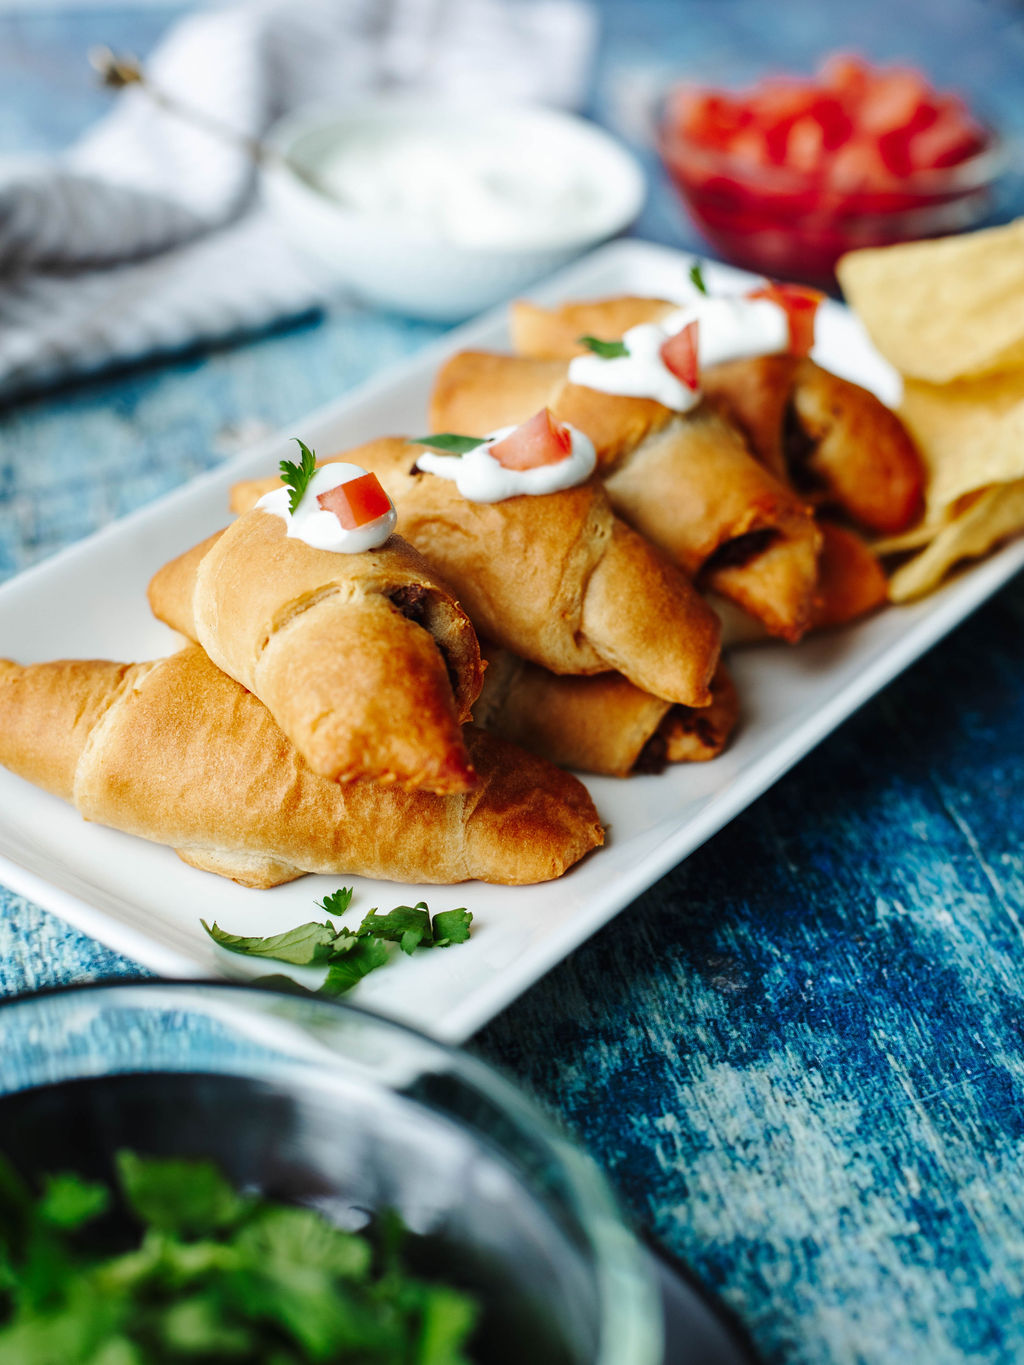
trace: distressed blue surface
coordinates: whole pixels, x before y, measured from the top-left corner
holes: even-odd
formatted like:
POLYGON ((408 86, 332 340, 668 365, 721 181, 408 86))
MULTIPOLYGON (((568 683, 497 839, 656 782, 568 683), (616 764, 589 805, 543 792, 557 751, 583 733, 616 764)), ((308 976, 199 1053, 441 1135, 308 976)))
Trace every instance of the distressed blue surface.
MULTIPOLYGON (((477 1036, 475 1049, 510 1070, 569 1124, 609 1173, 639 1221, 685 1259, 739 1312, 769 1362, 1016 1361, 1024 1357, 1024 862, 1019 831, 1024 785, 1024 585, 1017 582, 870 704, 757 803, 477 1036)), ((240 422, 286 423, 435 337, 440 328, 342 307, 329 317, 238 345, 76 386, 0 413, 0 577, 7 576, 212 465, 240 422)), ((758 5, 755 0, 609 0, 591 111, 606 122, 633 128, 645 96, 672 73, 746 76, 773 60, 807 68, 823 48, 852 45, 879 58, 909 58, 964 89, 1012 135, 1024 135, 1024 14, 1010 1, 758 5)), ((180 6, 0 15, 0 153, 59 146, 104 107, 106 97, 91 87, 80 53, 101 40, 144 53, 180 6)), ((0 888, 0 991, 7 994, 59 982, 140 973, 140 969, 0 888)), ((652 160, 652 192, 637 231, 675 245, 698 245, 652 160)), ((998 212, 1024 212, 1020 179, 1007 180, 998 212)))

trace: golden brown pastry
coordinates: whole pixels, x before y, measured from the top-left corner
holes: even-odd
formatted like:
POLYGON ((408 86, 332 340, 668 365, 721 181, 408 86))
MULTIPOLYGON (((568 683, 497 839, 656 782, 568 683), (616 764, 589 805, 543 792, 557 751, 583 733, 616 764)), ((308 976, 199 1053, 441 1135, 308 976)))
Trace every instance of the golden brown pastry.
POLYGON ((631 327, 656 321, 679 308, 679 304, 655 298, 635 296, 619 296, 595 301, 570 302, 549 310, 525 300, 514 301, 510 306, 509 324, 513 350, 519 355, 552 360, 566 360, 587 350, 579 342, 579 336, 588 335, 604 341, 619 340, 631 327))
POLYGON ((735 689, 725 667, 720 663, 711 684, 712 701, 707 707, 696 708, 674 705, 642 691, 615 672, 591 677, 557 676, 504 650, 487 647, 488 670, 476 711, 479 725, 561 766, 617 777, 661 771, 667 763, 707 761, 722 751, 734 727, 739 709, 735 689))
MULTIPOLYGON (((790 482, 811 500, 837 508, 868 532, 889 535, 903 530, 920 514, 924 474, 919 453, 900 419, 871 392, 827 371, 808 358, 791 355, 771 355, 718 364, 702 371, 701 383, 706 398, 740 428, 757 457, 776 477, 790 482)), ((510 324, 515 352, 547 362, 566 360, 583 351, 577 338, 587 334, 614 341, 633 325, 657 321, 678 307, 664 300, 624 296, 545 309, 523 301, 512 304, 510 324)))
POLYGON ((708 368, 701 377, 706 398, 741 428, 754 451, 768 468, 787 477, 811 502, 838 510, 870 534, 889 535, 903 531, 921 514, 925 471, 918 450, 899 417, 872 393, 824 369, 807 358, 778 355, 729 362, 708 368))
POLYGON ((75 805, 85 818, 174 848, 185 862, 252 887, 270 887, 307 873, 354 874, 411 882, 451 883, 475 878, 506 885, 554 879, 604 839, 587 790, 570 774, 469 727, 466 743, 479 780, 473 791, 445 796, 362 781, 339 785, 312 772, 260 702, 212 664, 202 649, 192 646, 166 660, 131 665, 97 661, 64 661, 24 666, 0 659, 0 764, 75 805))
POLYGON ((319 550, 286 535, 285 521, 270 512, 254 510, 156 573, 148 592, 153 611, 163 622, 202 645, 218 666, 261 699, 315 772, 338 781, 366 778, 439 792, 461 791, 472 785, 474 775, 460 730, 482 685, 482 668, 475 633, 465 613, 420 555, 396 535, 378 549, 350 554, 319 550))
POLYGON ((682 417, 653 400, 621 397, 570 383, 564 362, 465 351, 451 358, 438 373, 429 418, 434 430, 481 435, 530 416, 547 405, 558 420, 582 430, 595 443, 600 470, 614 510, 686 571, 762 620, 770 633, 796 641, 810 624, 820 537, 806 501, 753 457, 736 428, 705 403, 682 417))
MULTIPOLYGON (((702 707, 710 700, 708 685, 718 660, 718 620, 678 569, 614 514, 598 479, 554 493, 516 496, 492 504, 467 501, 450 480, 413 469, 422 448, 399 438, 381 438, 338 456, 376 473, 397 507, 401 532, 454 587, 475 625, 497 643, 558 673, 591 674, 617 669, 643 690, 673 702, 702 707)), ((232 508, 242 512, 279 481, 270 479, 235 485, 232 508)))
POLYGON ((819 594, 815 612, 814 629, 845 624, 866 614, 886 602, 888 595, 888 583, 878 558, 862 538, 849 528, 828 520, 820 520, 824 538, 822 552, 819 562, 819 594))

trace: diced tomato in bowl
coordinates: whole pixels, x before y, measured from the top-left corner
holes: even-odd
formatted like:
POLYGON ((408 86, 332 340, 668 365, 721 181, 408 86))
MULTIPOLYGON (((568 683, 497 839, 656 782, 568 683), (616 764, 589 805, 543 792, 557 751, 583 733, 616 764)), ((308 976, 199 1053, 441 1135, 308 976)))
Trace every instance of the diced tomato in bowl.
POLYGON ((831 285, 835 261, 847 250, 957 231, 975 224, 988 212, 990 188, 1005 165, 1005 148, 996 134, 972 115, 958 95, 935 91, 920 72, 903 66, 874 67, 856 56, 837 54, 825 59, 813 78, 774 77, 742 93, 692 86, 679 86, 667 100, 659 133, 662 158, 695 222, 723 257, 766 273, 831 285))

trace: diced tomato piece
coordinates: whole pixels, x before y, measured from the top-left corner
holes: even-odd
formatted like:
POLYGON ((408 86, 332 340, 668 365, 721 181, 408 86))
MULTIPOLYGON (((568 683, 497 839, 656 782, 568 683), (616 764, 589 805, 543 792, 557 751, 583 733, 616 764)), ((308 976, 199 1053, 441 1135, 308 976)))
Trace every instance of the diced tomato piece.
POLYGON ((921 107, 928 104, 932 92, 919 72, 906 68, 892 68, 873 73, 859 106, 857 120, 860 129, 878 136, 891 130, 907 128, 919 114, 921 107))
POLYGON ((353 530, 376 520, 391 510, 392 506, 390 499, 374 473, 370 472, 343 483, 324 493, 317 495, 317 500, 322 508, 335 514, 344 529, 353 530))
POLYGON ((789 350, 796 355, 808 355, 814 342, 815 315, 824 295, 819 291, 800 285, 775 283, 751 292, 747 297, 768 299, 786 312, 789 331, 789 350))
POLYGON ((862 95, 870 78, 870 69, 863 59, 853 54, 845 53, 835 53, 828 57, 820 64, 818 72, 819 76, 826 87, 837 92, 849 106, 856 102, 862 95))
POLYGON ((667 339, 660 348, 660 356, 667 369, 687 387, 696 392, 699 386, 698 339, 698 321, 694 319, 679 331, 667 339))
POLYGON ((569 429, 554 420, 549 409, 545 408, 505 437, 488 448, 490 453, 504 468, 512 470, 526 470, 560 462, 571 453, 572 439, 569 429))
POLYGON ((930 126, 917 132, 908 142, 908 163, 911 170, 935 169, 954 165, 977 153, 985 143, 983 133, 958 102, 951 100, 941 109, 930 126))

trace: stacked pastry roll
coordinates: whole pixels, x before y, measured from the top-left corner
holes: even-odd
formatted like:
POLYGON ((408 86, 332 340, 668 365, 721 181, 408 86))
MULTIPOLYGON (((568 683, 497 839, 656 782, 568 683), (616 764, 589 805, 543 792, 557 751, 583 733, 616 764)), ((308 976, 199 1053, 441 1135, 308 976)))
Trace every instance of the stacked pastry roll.
POLYGON ((362 874, 413 882, 532 882, 559 876, 604 838, 590 795, 568 768, 623 777, 717 756, 736 724, 739 700, 720 656, 723 610, 752 630, 795 644, 809 629, 850 621, 885 599, 885 581, 864 536, 901 532, 919 511, 922 477, 918 455, 898 420, 869 393, 820 369, 808 356, 815 299, 780 286, 741 300, 701 300, 689 312, 660 299, 621 298, 546 310, 520 303, 511 314, 515 355, 462 352, 438 373, 429 416, 434 436, 384 436, 318 464, 304 446, 301 465, 282 461, 281 476, 235 485, 232 524, 164 566, 149 585, 152 611, 190 643, 175 656, 146 664, 70 661, 24 667, 0 661, 0 763, 73 803, 88 818, 171 845, 187 863, 262 888, 308 873, 362 874))
MULTIPOLYGON (((570 774, 466 723, 481 686, 483 670, 475 631, 451 591, 415 550, 393 532, 394 506, 371 520, 372 542, 355 544, 312 486, 307 492, 320 533, 333 517, 335 550, 291 534, 300 525, 299 506, 282 516, 256 509, 160 570, 150 587, 153 610, 195 643, 167 659, 135 664, 74 660, 25 666, 0 662, 0 763, 75 805, 86 818, 172 846, 186 862, 252 887, 269 887, 309 872, 364 875, 411 882, 455 882, 474 878, 511 885, 555 878, 603 840, 601 825, 585 787, 570 774)), ((326 496, 366 475, 341 476, 336 468, 326 480, 326 496)))
POLYGON ((746 639, 763 632, 794 642, 810 629, 847 623, 887 600, 887 584, 869 540, 906 530, 921 514, 924 471, 919 453, 899 418, 870 392, 822 368, 810 358, 816 300, 812 290, 773 285, 744 298, 695 299, 702 402, 675 416, 663 404, 615 394, 598 395, 573 382, 573 361, 586 354, 585 340, 611 343, 636 330, 679 327, 683 309, 664 299, 631 296, 542 308, 524 301, 513 305, 510 326, 515 356, 465 353, 451 360, 434 388, 434 421, 467 421, 479 427, 513 418, 518 404, 528 407, 543 390, 559 411, 573 412, 597 437, 606 455, 608 492, 620 513, 695 572, 701 585, 744 613, 726 612, 746 639))

